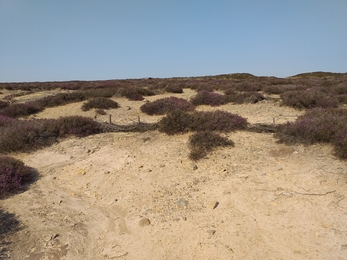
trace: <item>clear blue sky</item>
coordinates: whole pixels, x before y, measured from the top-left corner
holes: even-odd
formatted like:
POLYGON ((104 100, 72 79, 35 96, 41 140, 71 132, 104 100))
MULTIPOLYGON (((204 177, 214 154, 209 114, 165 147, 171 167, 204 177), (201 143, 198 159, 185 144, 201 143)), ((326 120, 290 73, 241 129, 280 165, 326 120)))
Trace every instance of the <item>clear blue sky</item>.
POLYGON ((347 0, 161 0, 0 0, 0 82, 45 81, 121 79, 130 78, 156 77, 160 78, 213 75, 242 72, 249 73, 259 76, 271 76, 284 77, 300 73, 315 71, 347 72, 347 0))

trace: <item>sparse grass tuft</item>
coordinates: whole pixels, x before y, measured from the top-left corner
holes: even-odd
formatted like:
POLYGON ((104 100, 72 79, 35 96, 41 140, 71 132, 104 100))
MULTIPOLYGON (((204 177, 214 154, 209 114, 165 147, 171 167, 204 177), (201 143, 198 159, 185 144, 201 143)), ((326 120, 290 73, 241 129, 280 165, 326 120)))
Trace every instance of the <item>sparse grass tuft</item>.
POLYGON ((83 111, 87 111, 94 108, 101 109, 106 109, 117 108, 119 107, 118 103, 110 99, 101 97, 97 97, 99 98, 94 98, 89 100, 81 106, 83 111))
POLYGON ((190 111, 194 110, 195 107, 188 101, 186 99, 174 97, 169 97, 167 98, 159 99, 155 101, 151 102, 145 104, 140 107, 141 111, 149 115, 162 115, 174 110, 190 111))
POLYGON ((11 193, 15 193, 22 190, 22 186, 24 182, 31 180, 32 176, 30 168, 27 166, 25 166, 23 162, 14 158, 8 156, 4 156, 0 155, 0 198, 11 193))
POLYGON ((217 147, 234 146, 234 142, 233 142, 225 137, 220 136, 219 134, 208 131, 202 131, 194 134, 189 138, 189 143, 190 153, 189 158, 195 161, 196 161, 203 158, 210 152, 217 147))

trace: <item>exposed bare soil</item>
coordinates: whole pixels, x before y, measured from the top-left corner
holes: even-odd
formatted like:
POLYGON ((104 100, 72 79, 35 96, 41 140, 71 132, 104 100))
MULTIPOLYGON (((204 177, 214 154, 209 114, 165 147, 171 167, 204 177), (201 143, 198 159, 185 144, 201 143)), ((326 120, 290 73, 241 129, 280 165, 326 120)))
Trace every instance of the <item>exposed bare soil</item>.
MULTIPOLYGON (((235 142, 235 147, 219 149, 212 153, 207 158, 194 163, 188 159, 189 150, 187 145, 189 134, 170 136, 154 131, 142 133, 106 133, 83 138, 64 139, 52 146, 29 154, 12 154, 38 171, 39 177, 25 192, 0 201, 0 208, 14 214, 20 222, 20 230, 6 237, 2 243, 2 252, 0 258, 11 259, 183 259, 347 259, 347 162, 338 160, 332 153, 332 147, 325 145, 304 146, 300 145, 288 146, 277 143, 272 134, 241 131, 228 134, 228 138, 235 142)), ((218 108, 246 117, 250 123, 283 123, 303 113, 271 101, 264 101, 256 104, 234 105, 229 104, 218 108)), ((140 112, 139 108, 143 102, 114 98, 120 105, 119 109, 109 110, 108 115, 95 117, 97 121, 108 121, 110 113, 112 122, 119 124, 127 124, 133 121, 157 122, 162 116, 148 116, 140 112)), ((55 118, 68 115, 96 116, 94 111, 83 112, 81 108, 82 102, 48 109, 36 115, 35 118, 55 118)), ((195 95, 195 91, 185 89, 184 94, 174 95, 185 99, 195 95)), ((173 94, 147 97, 150 101, 173 94)), ((47 93, 36 93, 26 98, 33 98, 47 93)), ((202 106, 197 110, 209 110, 214 108, 202 106)))

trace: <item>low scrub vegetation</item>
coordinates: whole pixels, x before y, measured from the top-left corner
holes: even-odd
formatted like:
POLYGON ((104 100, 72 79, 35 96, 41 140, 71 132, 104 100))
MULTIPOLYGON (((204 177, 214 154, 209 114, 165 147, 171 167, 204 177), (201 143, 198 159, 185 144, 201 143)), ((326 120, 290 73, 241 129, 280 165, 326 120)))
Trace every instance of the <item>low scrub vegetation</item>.
POLYGON ((94 98, 89 100, 81 106, 83 111, 87 111, 94 108, 99 109, 108 109, 117 108, 119 107, 118 103, 110 99, 101 97, 97 97, 99 98, 94 98))
POLYGON ((210 152, 216 148, 219 147, 234 146, 234 143, 230 140, 229 140, 225 137, 223 137, 216 133, 208 131, 199 131, 201 132, 194 133, 189 139, 189 143, 190 153, 189 158, 195 161, 196 161, 203 158, 210 152))
POLYGON ((169 85, 165 87, 165 91, 171 93, 183 93, 183 89, 182 86, 178 85, 169 85))
POLYGON ((347 110, 330 108, 328 109, 317 108, 306 111, 307 113, 299 117, 296 121, 282 125, 278 128, 276 135, 280 142, 287 143, 302 143, 306 144, 323 143, 330 143, 334 145, 336 155, 343 159, 347 159, 347 110))
POLYGON ((229 91, 226 91, 225 101, 228 103, 233 103, 238 104, 249 103, 254 104, 265 99, 265 98, 261 93, 257 92, 250 92, 238 93, 232 90, 227 90, 229 91))
POLYGON ((78 116, 72 116, 68 117, 63 117, 56 120, 52 119, 21 120, 16 120, 9 123, 0 128, 0 153, 18 152, 17 151, 25 152, 38 149, 52 144, 57 141, 57 138, 69 135, 73 135, 81 137, 99 133, 102 131, 101 125, 89 118, 78 116))
POLYGON ((193 105, 197 106, 199 105, 203 105, 218 106, 222 105, 226 103, 226 100, 225 95, 217 94, 219 93, 210 92, 206 90, 201 90, 203 91, 199 91, 196 96, 193 97, 190 101, 193 105))
POLYGON ((39 103, 35 102, 31 102, 29 103, 16 103, 6 107, 0 110, 0 115, 15 118, 28 116, 42 111, 45 109, 39 103))
POLYGON ((0 100, 0 109, 2 109, 9 106, 9 102, 4 101, 0 100))
POLYGON ((159 99, 155 101, 151 102, 145 104, 140 107, 141 111, 149 115, 161 115, 166 114, 171 111, 176 110, 187 111, 191 111, 195 109, 194 105, 193 105, 185 99, 181 98, 173 97, 169 97, 167 98, 159 99))
POLYGON ((22 185, 26 182, 31 180, 32 176, 31 169, 27 166, 21 161, 11 157, 7 156, 0 155, 0 199, 7 195, 11 193, 15 193, 22 190, 22 185))
POLYGON ((285 105, 296 108, 305 108, 307 109, 320 107, 321 108, 330 108, 337 107, 338 103, 338 98, 332 93, 328 93, 318 88, 311 88, 304 90, 300 90, 288 91, 281 94, 282 103, 285 105))
POLYGON ((169 113, 168 113, 166 117, 162 118, 159 124, 159 131, 163 132, 170 135, 192 131, 213 131, 228 132, 235 131, 241 129, 245 129, 247 125, 247 120, 240 116, 234 114, 219 110, 206 112, 201 112, 195 111, 192 113, 185 112, 180 110, 175 110, 169 113))

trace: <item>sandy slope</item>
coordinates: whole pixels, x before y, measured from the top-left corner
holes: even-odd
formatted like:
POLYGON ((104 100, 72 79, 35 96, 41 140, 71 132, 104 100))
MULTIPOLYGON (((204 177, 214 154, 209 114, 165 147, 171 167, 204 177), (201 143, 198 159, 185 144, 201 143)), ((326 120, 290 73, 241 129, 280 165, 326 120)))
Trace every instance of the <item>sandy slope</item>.
MULTIPOLYGON (((329 259, 347 259, 347 163, 334 158, 331 146, 319 145, 306 147, 301 145, 289 146, 278 144, 271 134, 243 132, 230 133, 227 137, 235 142, 235 147, 218 150, 194 165, 188 158, 189 151, 187 145, 189 134, 170 136, 155 131, 143 133, 108 133, 82 138, 71 138, 39 151, 29 154, 14 154, 39 172, 40 177, 26 192, 1 201, 0 207, 17 215, 24 228, 7 239, 10 243, 9 259, 329 259)), ((301 112, 270 102, 262 102, 254 105, 227 105, 219 108, 244 116, 252 123, 272 123, 274 118, 279 123, 295 119, 301 112)), ((116 99, 122 107, 111 111, 113 122, 126 123, 137 120, 153 122, 161 118, 143 115, 138 109, 142 103, 116 99)), ((47 109, 36 116, 48 118, 71 114, 94 116, 93 112, 81 112, 81 103, 74 103, 63 107, 47 109)), ((185 94, 176 96, 187 98, 196 93, 185 89, 185 94)), ((99 117, 95 120, 107 121, 109 116, 99 117)), ((199 111, 212 108, 199 106, 199 111)), ((151 100, 169 95, 147 98, 151 100)))

